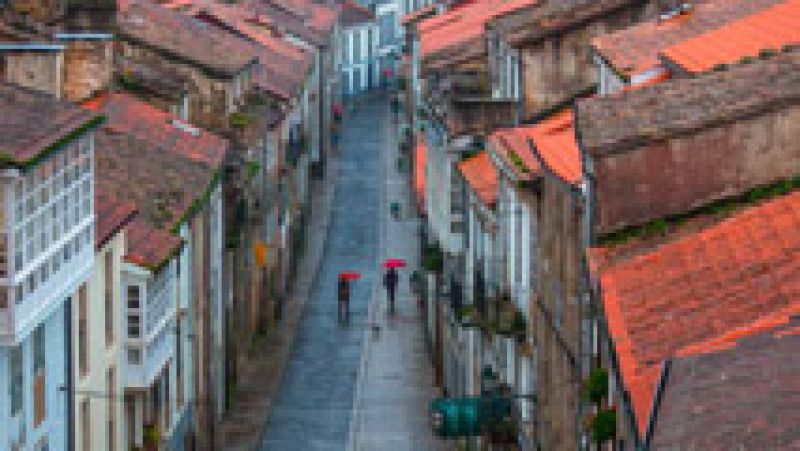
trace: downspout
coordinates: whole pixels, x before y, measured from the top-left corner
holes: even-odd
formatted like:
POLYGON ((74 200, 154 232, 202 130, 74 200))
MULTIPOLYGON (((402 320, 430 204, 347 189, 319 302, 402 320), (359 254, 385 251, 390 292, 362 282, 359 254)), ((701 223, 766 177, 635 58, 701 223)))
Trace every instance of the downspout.
POLYGON ((321 177, 324 173, 324 169, 326 161, 325 150, 325 125, 324 102, 325 92, 324 61, 323 54, 326 48, 325 46, 321 46, 317 53, 318 71, 318 152, 319 150, 318 175, 321 177))
POLYGON ((66 418, 67 430, 67 450, 75 450, 75 431, 74 410, 73 350, 72 323, 72 310, 73 297, 69 296, 65 306, 65 333, 66 377, 65 384, 67 400, 66 404, 67 410, 66 418))
MULTIPOLYGON (((592 320, 588 331, 584 330, 584 317, 592 302, 589 275, 589 270, 587 265, 586 252, 594 242, 593 229, 593 186, 594 176, 592 162, 584 147, 577 109, 573 106, 573 120, 576 142, 581 156, 583 175, 582 185, 576 190, 576 194, 579 198, 579 202, 581 217, 581 248, 583 252, 579 267, 581 292, 579 296, 578 308, 580 321, 578 345, 578 356, 577 363, 579 377, 583 379, 584 367, 583 369, 584 353, 588 351, 590 358, 592 350, 584 350, 584 337, 588 335, 590 340, 589 346, 591 347, 591 332, 594 328, 594 319, 592 320)), ((577 404, 576 419, 576 425, 580 425, 584 412, 583 403, 579 400, 577 404)), ((576 437, 579 447, 583 446, 584 430, 579 426, 576 429, 576 437)), ((599 366, 599 362, 589 362, 590 367, 599 366)))

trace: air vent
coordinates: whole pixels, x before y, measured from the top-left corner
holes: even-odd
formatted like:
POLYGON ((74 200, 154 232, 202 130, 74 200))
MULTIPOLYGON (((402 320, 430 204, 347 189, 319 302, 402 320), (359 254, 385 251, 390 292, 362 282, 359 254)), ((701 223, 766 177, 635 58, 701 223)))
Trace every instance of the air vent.
POLYGON ((200 131, 199 129, 184 122, 176 119, 171 122, 173 126, 182 131, 196 137, 200 135, 200 131))

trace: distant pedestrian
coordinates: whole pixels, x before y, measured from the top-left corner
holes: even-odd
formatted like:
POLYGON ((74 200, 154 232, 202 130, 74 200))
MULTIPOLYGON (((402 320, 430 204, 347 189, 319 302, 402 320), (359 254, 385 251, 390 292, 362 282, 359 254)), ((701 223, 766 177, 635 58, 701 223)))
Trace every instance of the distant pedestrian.
POLYGON ((390 267, 387 271, 384 277, 384 285, 387 291, 387 296, 389 301, 390 307, 390 312, 394 313, 395 299, 396 291, 399 279, 399 276, 396 269, 394 267, 390 267))
POLYGON ((338 298, 338 318, 340 322, 345 322, 349 321, 349 308, 350 290, 350 286, 349 282, 346 278, 340 277, 339 279, 337 292, 338 298))

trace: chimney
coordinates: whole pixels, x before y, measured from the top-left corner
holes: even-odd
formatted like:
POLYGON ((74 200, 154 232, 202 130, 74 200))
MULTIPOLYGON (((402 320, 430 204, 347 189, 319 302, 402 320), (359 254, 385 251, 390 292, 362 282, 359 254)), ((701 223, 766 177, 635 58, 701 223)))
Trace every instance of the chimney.
POLYGON ((48 93, 62 99, 64 80, 64 46, 60 44, 44 43, 2 43, 0 47, 0 56, 5 60, 5 81, 48 93))
POLYGON ((111 34, 101 33, 63 33, 55 35, 56 41, 64 45, 64 68, 63 97, 71 101, 79 103, 92 97, 98 93, 109 89, 111 84, 113 71, 113 42, 111 34))

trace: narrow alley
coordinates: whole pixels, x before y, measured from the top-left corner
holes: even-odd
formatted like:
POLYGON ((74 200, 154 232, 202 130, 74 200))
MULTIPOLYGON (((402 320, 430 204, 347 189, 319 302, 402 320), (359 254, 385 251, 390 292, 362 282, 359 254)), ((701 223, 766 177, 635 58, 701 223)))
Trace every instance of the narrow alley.
MULTIPOLYGON (((336 190, 331 215, 329 236, 319 271, 299 327, 295 344, 285 368, 278 394, 268 413, 268 420, 261 444, 262 450, 341 450, 350 447, 359 450, 359 444, 369 439, 361 404, 375 388, 369 379, 361 380, 368 354, 377 360, 385 357, 366 352, 374 325, 383 328, 382 292, 379 288, 382 276, 380 261, 386 254, 381 248, 388 220, 387 173, 394 168, 389 157, 395 155, 397 146, 388 101, 379 93, 360 102, 345 119, 341 137, 336 190), (337 323, 336 282, 340 271, 354 271, 362 276, 354 282, 351 297, 349 326, 337 323)), ((407 381, 396 374, 381 386, 384 401, 397 404, 382 410, 369 409, 369 415, 378 415, 384 426, 380 430, 418 418, 414 428, 406 428, 407 437, 395 435, 396 449, 415 449, 410 439, 432 434, 427 424, 427 393, 431 384, 402 385, 407 381), (388 393, 407 393, 410 387, 413 399, 423 398, 410 404, 388 393), (397 412, 398 408, 417 408, 417 412, 397 412)), ((399 318, 412 318, 416 304, 408 300, 408 271, 403 271, 399 318), (410 314, 401 313, 410 308, 410 314)), ((419 330, 416 334, 404 335, 404 339, 419 340, 415 357, 419 362, 405 362, 409 369, 430 373, 423 350, 419 330)), ((396 343, 392 346, 413 346, 413 343, 396 343)), ((403 249, 414 248, 405 241, 403 249)))

